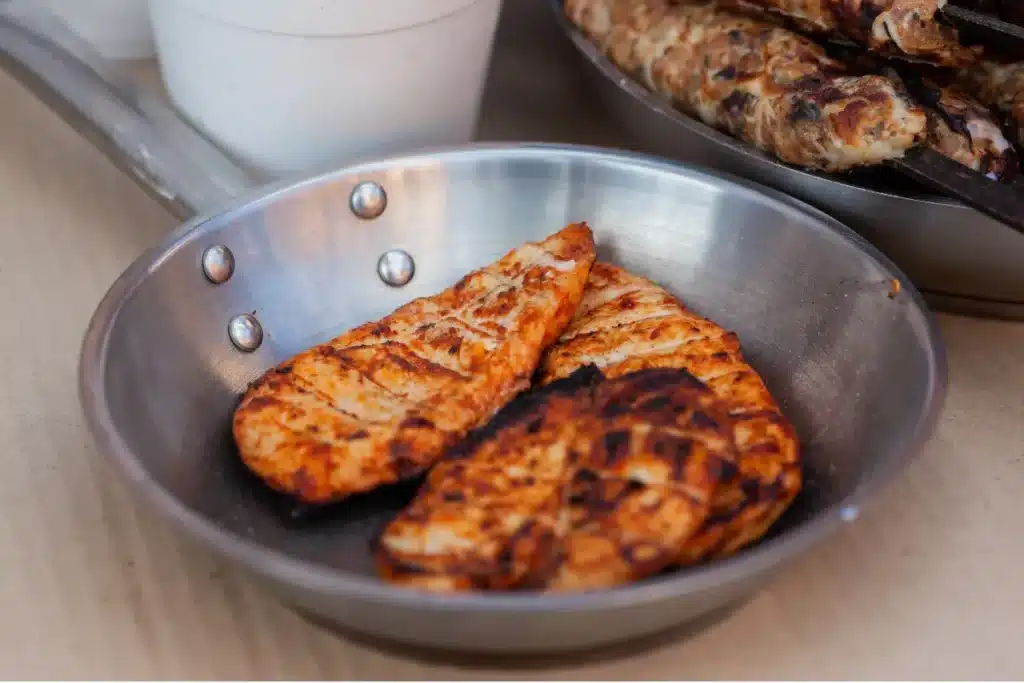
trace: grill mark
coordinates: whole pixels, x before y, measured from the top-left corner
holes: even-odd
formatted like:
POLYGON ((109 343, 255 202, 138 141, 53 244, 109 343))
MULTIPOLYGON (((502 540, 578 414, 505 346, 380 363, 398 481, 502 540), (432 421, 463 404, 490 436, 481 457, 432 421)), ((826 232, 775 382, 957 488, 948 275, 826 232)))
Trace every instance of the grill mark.
MULTIPOLYGON (((369 346, 361 345, 349 347, 335 352, 343 354, 366 349, 383 350, 389 360, 402 369, 411 373, 429 373, 463 381, 468 381, 471 377, 445 367, 417 353, 404 342, 392 340, 381 344, 369 346)), ((374 381, 375 384, 390 392, 397 393, 392 389, 374 381)), ((351 364, 355 365, 357 361, 353 359, 345 359, 351 364)), ((362 370, 356 367, 356 371, 365 374, 362 370)))
MULTIPOLYGON (((454 313, 442 319, 443 322, 449 322, 463 330, 477 336, 481 340, 500 340, 500 336, 488 331, 474 326, 464 319, 454 313)), ((469 306, 459 308, 459 313, 464 313, 469 306)))
POLYGON ((303 394, 310 395, 316 398, 325 408, 354 422, 369 425, 378 425, 387 424, 388 421, 374 420, 368 419, 346 410, 336 405, 331 397, 319 390, 314 384, 297 373, 288 376, 288 382, 294 389, 303 394))
POLYGON ((345 369, 358 375, 361 380, 379 389, 383 394, 401 404, 406 404, 410 402, 408 396, 383 385, 369 375, 353 361, 343 355, 348 351, 373 348, 381 345, 360 345, 337 349, 330 347, 325 347, 320 354, 323 358, 335 360, 345 369))

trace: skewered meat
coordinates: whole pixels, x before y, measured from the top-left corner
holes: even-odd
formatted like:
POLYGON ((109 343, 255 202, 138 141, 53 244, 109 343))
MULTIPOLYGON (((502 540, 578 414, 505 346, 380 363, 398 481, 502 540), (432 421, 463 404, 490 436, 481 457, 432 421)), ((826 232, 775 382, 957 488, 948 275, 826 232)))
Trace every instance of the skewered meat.
POLYGON ((954 82, 946 71, 922 65, 900 64, 891 63, 868 53, 833 47, 829 52, 852 68, 857 73, 881 73, 906 88, 909 93, 923 108, 928 118, 928 132, 926 144, 939 153, 994 180, 1012 177, 1018 171, 1018 154, 1001 129, 998 117, 987 107, 954 82))
POLYGON ((898 157, 923 138, 926 132, 926 115, 903 91, 881 75, 847 76, 842 65, 810 40, 772 24, 719 11, 708 5, 676 5, 664 0, 565 0, 566 15, 623 70, 638 77, 647 87, 670 98, 682 111, 797 166, 837 172, 898 157))
POLYGON ((981 47, 960 45, 957 30, 942 21, 940 11, 947 0, 717 0, 722 8, 759 14, 766 13, 792 23, 801 30, 814 35, 845 39, 873 52, 888 56, 907 57, 944 66, 963 66, 975 62, 981 54, 981 47))
POLYGON ((489 589, 588 590, 611 587, 649 576, 671 565, 685 541, 695 533, 705 519, 718 477, 735 459, 729 417, 713 392, 682 370, 646 370, 605 381, 598 370, 584 366, 564 378, 514 400, 488 426, 472 434, 434 467, 413 502, 386 527, 377 543, 377 564, 384 579, 403 586, 442 592, 489 589))
POLYGON ((433 297, 414 300, 378 322, 368 323, 304 352, 269 371, 249 388, 234 415, 233 432, 243 463, 275 489, 312 504, 331 502, 421 473, 447 449, 528 386, 543 349, 555 340, 574 315, 596 252, 591 232, 585 224, 574 224, 539 243, 528 243, 487 267, 468 275, 453 287, 433 297))
POLYGON ((682 368, 693 374, 726 403, 731 419, 738 456, 738 473, 723 480, 713 495, 710 515, 699 533, 680 548, 678 561, 686 565, 710 557, 726 556, 761 537, 792 502, 802 485, 799 445, 793 430, 759 376, 744 360, 737 337, 687 309, 671 294, 651 282, 609 264, 597 263, 593 268, 577 315, 559 341, 546 352, 537 374, 542 383, 570 375, 578 367, 594 364, 610 379, 646 368, 682 368))
POLYGON ((958 82, 983 103, 995 109, 1003 119, 1004 125, 1017 145, 1024 146, 1024 62, 1015 62, 1003 64, 992 61, 984 61, 959 73, 958 82))

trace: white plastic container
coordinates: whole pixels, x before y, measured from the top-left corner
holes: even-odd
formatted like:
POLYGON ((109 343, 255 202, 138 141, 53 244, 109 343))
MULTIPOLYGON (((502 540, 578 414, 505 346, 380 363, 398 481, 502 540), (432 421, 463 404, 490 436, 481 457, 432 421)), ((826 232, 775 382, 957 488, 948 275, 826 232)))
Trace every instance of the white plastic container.
POLYGON ((53 12, 62 18, 76 34, 94 47, 100 54, 109 59, 141 59, 153 57, 155 51, 149 16, 148 0, 46 0, 44 4, 53 12))
POLYGON ((426 146, 456 144, 470 141, 475 131, 501 0, 163 0, 151 0, 151 14, 161 70, 171 99, 187 118, 238 159, 272 175, 289 175, 367 155, 407 151, 426 146))

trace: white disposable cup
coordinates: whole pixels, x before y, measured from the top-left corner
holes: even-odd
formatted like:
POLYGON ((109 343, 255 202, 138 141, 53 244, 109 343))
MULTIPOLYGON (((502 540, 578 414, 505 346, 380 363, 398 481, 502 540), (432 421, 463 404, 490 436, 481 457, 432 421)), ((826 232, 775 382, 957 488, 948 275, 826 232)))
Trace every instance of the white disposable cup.
POLYGON ((241 161, 272 175, 289 175, 365 156, 470 142, 475 131, 501 0, 183 0, 151 0, 151 15, 161 71, 171 100, 197 127, 241 161))
POLYGON ((76 34, 91 45, 103 56, 110 59, 141 59, 153 57, 155 51, 149 16, 148 0, 46 0, 44 4, 52 11, 62 18, 76 34))

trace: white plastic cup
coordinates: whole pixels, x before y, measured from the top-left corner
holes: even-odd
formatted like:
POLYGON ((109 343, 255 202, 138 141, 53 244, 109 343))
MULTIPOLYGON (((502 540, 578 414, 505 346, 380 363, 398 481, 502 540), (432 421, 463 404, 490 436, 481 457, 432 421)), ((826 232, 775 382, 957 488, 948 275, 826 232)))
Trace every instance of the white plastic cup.
POLYGON ((365 156, 409 151, 426 146, 462 144, 473 139, 502 0, 175 0, 151 0, 151 15, 161 70, 171 100, 193 124, 241 161, 274 176, 289 175, 365 156))
POLYGON ((149 16, 148 0, 46 0, 45 5, 53 12, 62 18, 77 35, 90 44, 104 57, 116 60, 153 58, 155 51, 149 16))

